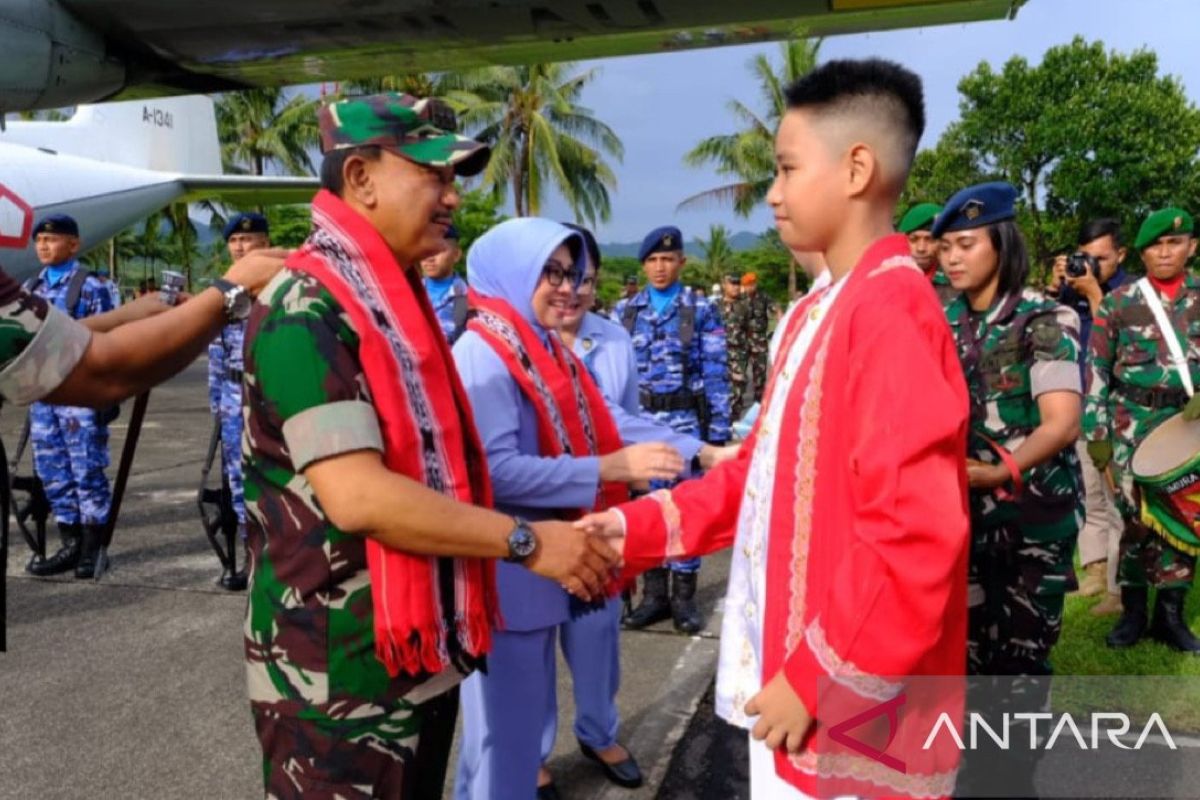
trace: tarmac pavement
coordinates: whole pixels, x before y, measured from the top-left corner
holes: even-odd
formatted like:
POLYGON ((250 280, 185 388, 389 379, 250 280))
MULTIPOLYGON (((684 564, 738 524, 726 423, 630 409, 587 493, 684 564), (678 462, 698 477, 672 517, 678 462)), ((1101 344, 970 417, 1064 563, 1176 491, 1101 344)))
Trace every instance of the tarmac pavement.
MULTIPOLYGON (((100 582, 31 578, 22 571, 29 552, 14 529, 7 568, 9 653, 0 654, 0 798, 250 798, 261 795, 258 750, 245 697, 241 631, 246 595, 229 593, 214 584, 220 569, 200 526, 195 497, 211 427, 205 388, 205 362, 203 358, 153 394, 110 554, 114 570, 100 582)), ((660 791, 677 744, 713 677, 720 617, 717 610, 728 569, 728 555, 706 559, 698 597, 709 621, 705 633, 694 638, 675 635, 668 622, 649 631, 623 634, 622 741, 635 753, 648 780, 643 790, 631 791, 612 786, 577 751, 571 729, 573 709, 568 672, 559 659, 560 736, 551 767, 563 797, 643 800, 676 795, 660 791)), ((133 401, 129 401, 112 427, 110 480, 114 478, 133 401)), ((12 448, 23 420, 22 409, 7 407, 0 418, 0 433, 12 448)), ((58 536, 51 523, 48 549, 53 550, 58 536)), ((25 453, 21 472, 29 472, 30 454, 25 453)))

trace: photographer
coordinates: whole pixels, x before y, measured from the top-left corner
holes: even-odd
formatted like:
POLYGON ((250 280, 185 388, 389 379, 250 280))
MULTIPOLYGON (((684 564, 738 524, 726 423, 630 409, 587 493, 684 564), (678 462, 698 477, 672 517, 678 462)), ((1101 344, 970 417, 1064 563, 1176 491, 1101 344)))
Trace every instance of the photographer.
MULTIPOLYGON (((1094 315, 1104 296, 1128 281, 1122 266, 1127 253, 1118 221, 1109 217, 1088 221, 1080 230, 1075 253, 1057 256, 1047 293, 1075 310, 1080 316, 1080 364, 1086 386, 1088 343, 1094 315)), ((1081 438, 1078 447, 1085 486, 1085 524, 1079 535, 1080 562, 1085 573, 1077 593, 1085 596, 1099 595, 1107 590, 1106 598, 1091 610, 1097 616, 1120 613, 1121 607, 1116 579, 1117 558, 1122 525, 1107 482, 1086 456, 1085 441, 1081 438)))

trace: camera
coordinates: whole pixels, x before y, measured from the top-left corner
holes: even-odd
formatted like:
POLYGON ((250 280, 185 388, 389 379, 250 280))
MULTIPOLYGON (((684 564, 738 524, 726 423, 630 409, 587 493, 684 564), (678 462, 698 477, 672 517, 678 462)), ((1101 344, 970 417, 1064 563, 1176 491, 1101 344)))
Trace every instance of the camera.
POLYGON ((1084 252, 1076 252, 1068 256, 1067 264, 1065 270, 1067 276, 1074 278, 1078 278, 1083 276, 1090 271, 1094 277, 1099 277, 1099 264, 1096 258, 1084 252))

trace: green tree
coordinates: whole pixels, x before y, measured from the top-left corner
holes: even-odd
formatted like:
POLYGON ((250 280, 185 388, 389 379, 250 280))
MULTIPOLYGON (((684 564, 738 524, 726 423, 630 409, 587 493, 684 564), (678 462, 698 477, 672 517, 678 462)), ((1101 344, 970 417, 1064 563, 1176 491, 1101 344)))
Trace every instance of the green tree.
POLYGON ((733 263, 739 271, 745 273, 752 272, 756 274, 758 290, 770 296, 784 306, 795 296, 800 289, 807 287, 807 278, 802 278, 803 286, 800 285, 802 273, 797 273, 795 261, 780 239, 776 229, 772 228, 763 233, 754 247, 734 254, 733 263))
POLYGON ((1071 43, 1051 48, 1036 67, 1020 57, 1011 58, 998 73, 985 61, 959 82, 961 119, 945 135, 960 138, 982 172, 1001 176, 1018 187, 1024 201, 1021 220, 1042 266, 1057 249, 1071 244, 1080 222, 1099 215, 1120 217, 1130 229, 1153 208, 1197 198, 1196 142, 1200 140, 1200 112, 1187 98, 1179 79, 1159 74, 1157 55, 1145 49, 1126 54, 1106 51, 1102 42, 1088 43, 1078 36, 1071 43))
POLYGON ((709 137, 697 144, 683 159, 691 168, 712 166, 717 174, 730 182, 687 198, 680 203, 681 209, 712 201, 731 204, 736 214, 747 216, 764 201, 774 177, 775 168, 774 135, 786 109, 785 87, 816 67, 821 39, 795 39, 781 44, 782 64, 777 64, 764 54, 757 55, 747 64, 758 85, 762 111, 756 111, 738 99, 728 101, 727 108, 743 127, 736 132, 709 137))
POLYGON ((477 189, 463 193, 459 208, 454 212, 454 223, 459 235, 459 244, 464 253, 469 249, 472 243, 484 233, 507 218, 499 212, 499 200, 492 194, 477 189))
POLYGON ((399 92, 422 98, 437 96, 439 92, 436 75, 431 73, 414 73, 406 75, 390 75, 367 79, 349 81, 341 85, 341 95, 361 94, 367 95, 385 92, 399 92))
POLYGON ((707 286, 721 281, 723 274, 733 266, 734 254, 730 244, 728 229, 723 225, 710 225, 708 239, 698 241, 703 257, 703 263, 699 264, 689 262, 687 270, 689 282, 707 286))
POLYGON ((311 230, 311 211, 308 205, 280 205, 267 207, 265 214, 268 220, 271 241, 274 246, 293 248, 299 247, 307 238, 311 230))
POLYGON ((566 200, 576 218, 592 222, 609 219, 611 213, 610 192, 616 185, 616 177, 606 158, 622 159, 624 147, 615 132, 579 102, 583 90, 600 72, 595 68, 580 72, 571 62, 522 66, 499 66, 442 75, 437 84, 438 93, 458 108, 464 131, 492 146, 492 158, 481 176, 481 187, 501 200, 511 194, 517 216, 540 214, 547 189, 552 187, 566 200))
POLYGON ((227 172, 262 175, 269 164, 288 174, 309 176, 315 172, 309 151, 318 145, 319 134, 314 101, 298 93, 289 95, 280 88, 261 88, 228 93, 216 98, 216 116, 224 167, 227 172))
POLYGON ((925 202, 942 204, 960 189, 982 182, 1002 179, 999 175, 987 173, 981 166, 974 153, 962 140, 961 128, 952 125, 939 140, 935 147, 922 150, 917 153, 898 207, 898 212, 902 214, 913 205, 925 202))

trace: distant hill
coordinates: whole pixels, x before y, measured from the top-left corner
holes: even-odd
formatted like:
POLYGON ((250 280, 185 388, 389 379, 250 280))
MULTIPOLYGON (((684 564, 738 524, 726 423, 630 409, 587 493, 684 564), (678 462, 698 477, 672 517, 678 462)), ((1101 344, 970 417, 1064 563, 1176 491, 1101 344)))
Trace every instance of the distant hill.
MULTIPOLYGON (((607 257, 624 257, 637 258, 640 242, 632 243, 604 243, 600 244, 602 254, 607 257)), ((761 235, 746 231, 741 231, 731 236, 729 240, 731 249, 736 252, 752 249, 758 244, 761 235)), ((689 258, 702 258, 703 254, 699 239, 694 238, 685 242, 684 251, 689 258)))

